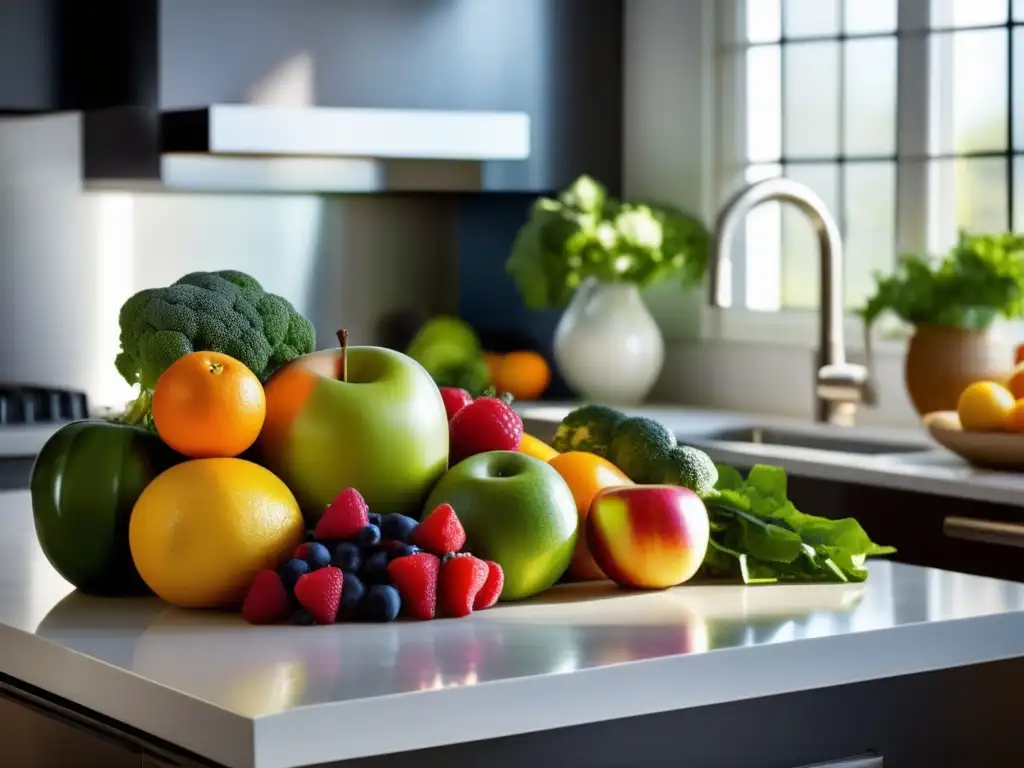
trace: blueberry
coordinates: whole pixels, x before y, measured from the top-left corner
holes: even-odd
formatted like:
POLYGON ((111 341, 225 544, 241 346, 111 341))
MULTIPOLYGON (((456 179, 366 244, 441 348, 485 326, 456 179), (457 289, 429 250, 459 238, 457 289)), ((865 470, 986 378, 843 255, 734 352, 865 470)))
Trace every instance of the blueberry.
POLYGON ((407 516, 399 514, 389 514, 383 516, 380 527, 382 536, 385 539, 408 543, 413 531, 418 525, 417 521, 407 516))
POLYGON ((315 570, 329 565, 331 561, 331 554, 327 547, 320 543, 315 542, 307 545, 307 549, 304 558, 310 566, 311 570, 315 570))
POLYGON ((344 572, 356 572, 360 570, 361 564, 361 554, 358 546, 351 542, 341 542, 335 547, 332 559, 331 564, 339 568, 344 572))
POLYGON ((380 527, 382 519, 381 514, 372 512, 368 514, 369 524, 374 525, 380 527))
POLYGON ((389 550, 388 554, 390 559, 394 559, 418 553, 420 549, 414 545, 408 544, 400 544, 400 545, 389 550))
POLYGON ((292 614, 289 620, 290 624, 302 626, 309 626, 314 624, 315 622, 311 615, 305 610, 300 608, 292 614))
POLYGON ((362 575, 364 581, 370 584, 379 584, 388 582, 388 576, 387 567, 389 560, 387 551, 381 551, 372 555, 364 564, 362 575))
POLYGON ((290 560, 283 565, 279 571, 279 574, 286 589, 289 593, 293 591, 295 584, 299 577, 310 571, 310 565, 304 560, 295 558, 290 560))
POLYGON ((389 622, 397 618, 401 607, 401 600, 399 592, 393 586, 382 584, 376 584, 369 589, 364 599, 362 607, 363 618, 372 622, 389 622))
POLYGON ((381 532, 378 526, 371 524, 361 529, 358 535, 357 540, 360 545, 364 547, 374 546, 381 541, 381 532))
POLYGON ((347 572, 343 574, 343 587, 342 596, 337 616, 338 621, 348 620, 355 617, 366 591, 362 581, 355 573, 347 572))

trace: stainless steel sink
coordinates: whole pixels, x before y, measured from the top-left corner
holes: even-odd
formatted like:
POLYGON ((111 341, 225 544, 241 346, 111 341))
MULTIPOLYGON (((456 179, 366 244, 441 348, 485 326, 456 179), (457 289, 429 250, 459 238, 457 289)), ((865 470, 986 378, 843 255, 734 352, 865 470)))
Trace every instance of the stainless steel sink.
MULTIPOLYGON (((701 440, 734 442, 781 446, 865 455, 879 455, 923 452, 929 450, 928 445, 865 438, 854 435, 816 434, 810 432, 764 427, 743 427, 723 430, 701 436, 701 440)), ((681 438, 681 442, 685 442, 685 438, 681 438)))

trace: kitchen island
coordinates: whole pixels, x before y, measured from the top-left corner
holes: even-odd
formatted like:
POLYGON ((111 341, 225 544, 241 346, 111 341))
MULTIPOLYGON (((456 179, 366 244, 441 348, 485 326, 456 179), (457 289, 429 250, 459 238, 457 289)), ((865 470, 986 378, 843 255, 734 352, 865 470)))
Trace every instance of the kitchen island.
POLYGON ((681 765, 789 768, 810 764, 865 766, 1016 764, 1023 716, 1013 702, 1024 679, 1024 585, 880 561, 874 562, 867 584, 752 587, 700 583, 662 592, 628 594, 605 583, 560 587, 525 604, 503 605, 463 620, 326 627, 249 627, 238 616, 181 611, 152 598, 102 599, 78 594, 49 567, 35 541, 27 492, 0 493, 0 723, 0 764, 279 768, 312 765, 578 766, 681 765))

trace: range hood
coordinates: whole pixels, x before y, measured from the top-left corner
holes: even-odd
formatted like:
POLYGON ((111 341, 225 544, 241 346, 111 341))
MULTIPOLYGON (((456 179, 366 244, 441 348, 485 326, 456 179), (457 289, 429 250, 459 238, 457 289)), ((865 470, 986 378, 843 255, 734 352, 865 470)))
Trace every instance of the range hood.
POLYGON ((214 192, 303 192, 346 193, 479 191, 485 188, 485 163, 524 161, 530 156, 530 120, 527 113, 310 107, 277 107, 231 104, 218 104, 195 109, 164 111, 141 107, 122 107, 83 113, 84 182, 88 188, 214 192))

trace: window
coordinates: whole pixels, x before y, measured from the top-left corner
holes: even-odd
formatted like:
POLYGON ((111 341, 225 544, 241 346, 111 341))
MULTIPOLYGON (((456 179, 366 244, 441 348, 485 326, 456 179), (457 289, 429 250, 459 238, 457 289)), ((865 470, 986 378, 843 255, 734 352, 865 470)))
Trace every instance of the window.
MULTIPOLYGON (((1024 227, 1024 0, 734 0, 720 5, 721 127, 718 199, 722 200, 741 184, 781 174, 807 184, 821 196, 839 222, 845 245, 845 299, 848 309, 860 306, 873 288, 873 272, 891 270, 898 252, 941 252, 951 245, 958 229, 994 231, 1024 227)), ((763 311, 814 309, 818 304, 818 258, 811 228, 799 210, 767 203, 751 212, 733 258, 732 307, 763 311)))

